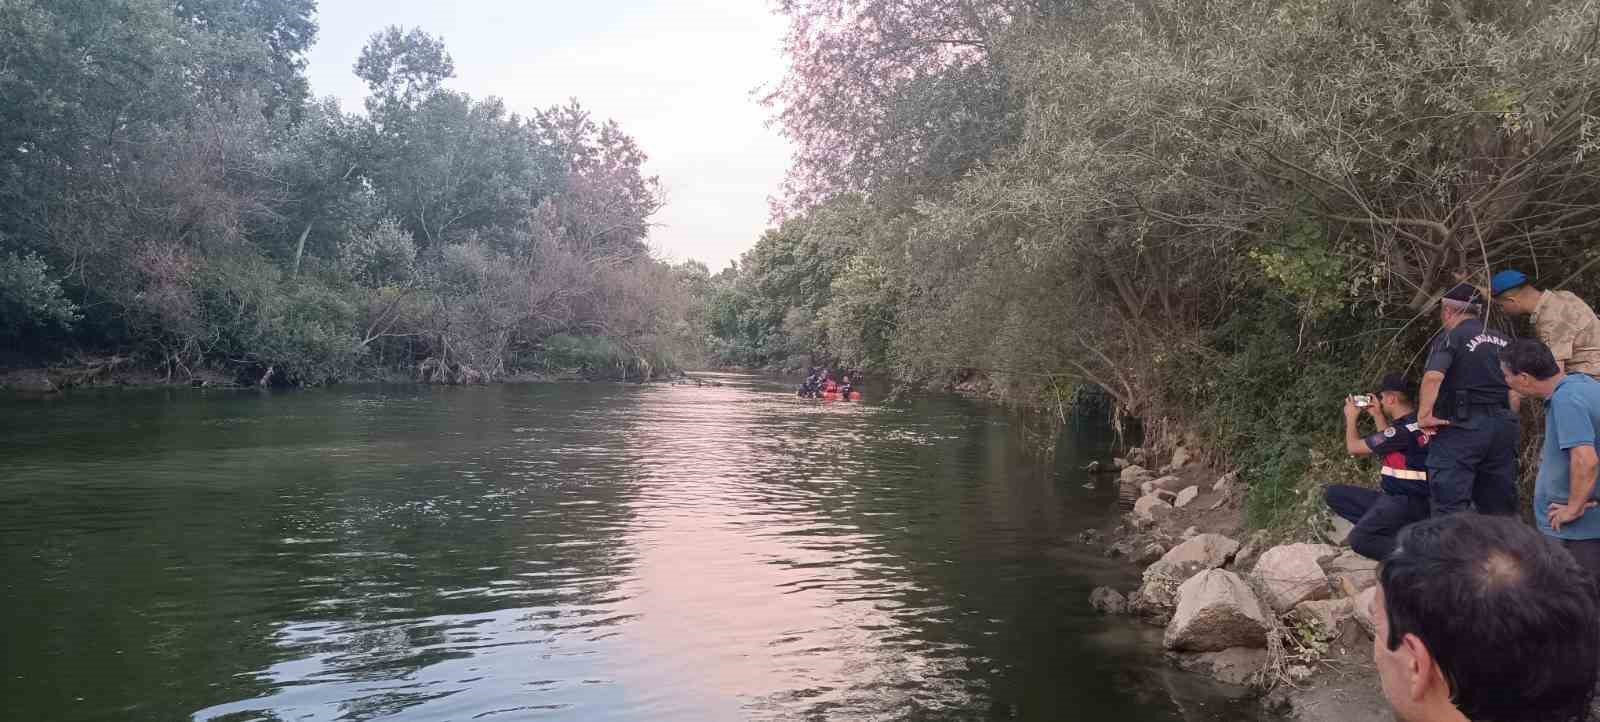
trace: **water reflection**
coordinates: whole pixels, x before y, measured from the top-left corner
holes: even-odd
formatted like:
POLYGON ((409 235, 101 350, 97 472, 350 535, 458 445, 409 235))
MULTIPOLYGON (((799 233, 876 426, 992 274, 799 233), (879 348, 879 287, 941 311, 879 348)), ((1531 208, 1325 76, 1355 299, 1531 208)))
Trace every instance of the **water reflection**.
POLYGON ((14 472, 0 484, 0 552, 7 578, 3 692, 16 719, 373 720, 554 719, 1241 719, 1210 686, 1168 671, 1153 654, 1148 632, 1094 617, 1083 601, 1094 584, 1130 582, 1130 571, 1063 541, 1115 505, 1114 489, 1083 489, 1076 446, 1105 440, 1079 434, 1047 465, 1021 454, 1006 418, 956 400, 931 400, 899 408, 801 402, 775 384, 729 375, 725 387, 538 386, 459 389, 399 388, 281 394, 135 394, 54 402, 2 402, 0 464, 14 472))

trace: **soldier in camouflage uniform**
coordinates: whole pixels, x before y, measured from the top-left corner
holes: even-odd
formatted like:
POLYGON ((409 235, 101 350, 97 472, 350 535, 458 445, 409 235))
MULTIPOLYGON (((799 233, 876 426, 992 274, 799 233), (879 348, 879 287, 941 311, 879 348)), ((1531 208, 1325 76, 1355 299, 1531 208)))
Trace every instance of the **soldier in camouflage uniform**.
POLYGON ((1532 286, 1527 277, 1519 271, 1510 268, 1495 274, 1490 285, 1498 307, 1511 316, 1530 315, 1538 337, 1552 352, 1563 372, 1600 376, 1600 320, 1590 306, 1573 293, 1566 291, 1543 291, 1532 286))

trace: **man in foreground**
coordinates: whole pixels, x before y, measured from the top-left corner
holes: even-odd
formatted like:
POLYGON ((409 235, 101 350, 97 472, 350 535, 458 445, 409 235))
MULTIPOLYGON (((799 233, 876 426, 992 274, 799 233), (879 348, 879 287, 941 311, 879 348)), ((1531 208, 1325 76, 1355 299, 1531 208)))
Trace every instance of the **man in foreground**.
POLYGON ((1484 514, 1515 514, 1518 504, 1515 485, 1520 422, 1510 405, 1511 395, 1499 366, 1498 353, 1510 342, 1505 336, 1487 328, 1481 318, 1483 306, 1476 289, 1465 282, 1448 291, 1440 302, 1443 331, 1429 352, 1420 392, 1417 421, 1424 429, 1438 432, 1429 444, 1428 465, 1433 514, 1446 514, 1475 509, 1484 514))
POLYGON ((1544 441, 1534 493, 1533 512, 1541 531, 1559 541, 1592 576, 1600 580, 1600 513, 1591 513, 1600 463, 1596 453, 1596 439, 1600 424, 1600 383, 1587 375, 1563 372, 1551 350, 1538 340, 1517 339, 1500 354, 1506 382, 1517 393, 1546 400, 1544 441))
POLYGON ((1325 492, 1325 501, 1333 512, 1353 523, 1348 539, 1351 548, 1363 556, 1380 561, 1393 550, 1398 534, 1405 526, 1428 517, 1430 512, 1427 476, 1428 438, 1417 423, 1412 393, 1402 374, 1385 375, 1373 404, 1365 408, 1375 423, 1376 433, 1362 437, 1356 425, 1362 409, 1348 398, 1344 410, 1344 436, 1347 452, 1354 456, 1378 455, 1382 463, 1379 490, 1347 485, 1329 485, 1325 492))
POLYGON ((1373 655, 1385 696, 1402 722, 1566 722, 1586 719, 1600 661, 1600 609, 1596 589, 1571 556, 1514 518, 1458 514, 1421 521, 1402 533, 1398 548, 1379 568, 1379 589, 1370 608, 1375 627, 1373 655))
POLYGON ((1533 286, 1527 277, 1519 270, 1509 269, 1496 273, 1491 282, 1491 292, 1502 311, 1513 316, 1530 315, 1539 339, 1550 349, 1562 371, 1595 375, 1600 374, 1600 320, 1590 306, 1573 293, 1566 291, 1543 291, 1533 286))

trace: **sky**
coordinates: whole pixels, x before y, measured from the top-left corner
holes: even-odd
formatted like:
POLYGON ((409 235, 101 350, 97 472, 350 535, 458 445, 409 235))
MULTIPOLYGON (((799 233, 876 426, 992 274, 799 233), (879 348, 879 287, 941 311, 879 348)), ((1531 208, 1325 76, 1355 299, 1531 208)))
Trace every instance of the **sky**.
POLYGON ((645 173, 660 176, 668 204, 656 217, 650 243, 662 257, 672 260, 700 259, 715 273, 752 246, 769 223, 768 197, 776 195, 790 157, 790 146, 776 128, 768 127, 769 111, 756 102, 756 89, 777 83, 786 68, 779 47, 786 24, 764 0, 320 0, 318 42, 309 55, 308 73, 314 95, 338 97, 346 110, 359 111, 366 89, 351 70, 367 37, 389 25, 418 27, 444 40, 457 72, 449 87, 479 97, 494 95, 503 98, 510 109, 525 114, 575 98, 598 119, 615 119, 650 156, 645 173))

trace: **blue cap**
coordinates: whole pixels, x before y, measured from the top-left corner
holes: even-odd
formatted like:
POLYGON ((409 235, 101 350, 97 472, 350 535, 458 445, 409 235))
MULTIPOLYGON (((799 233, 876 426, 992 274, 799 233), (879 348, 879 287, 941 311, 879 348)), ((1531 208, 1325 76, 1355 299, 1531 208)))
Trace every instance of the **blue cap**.
POLYGON ((1527 276, 1518 270, 1508 269, 1496 273, 1491 280, 1491 295, 1496 296, 1529 283, 1527 276))

